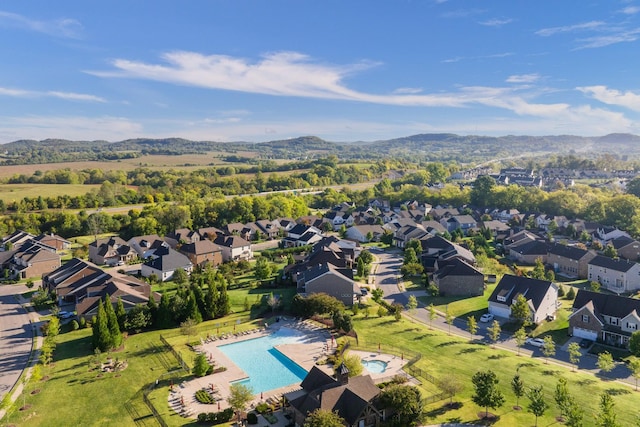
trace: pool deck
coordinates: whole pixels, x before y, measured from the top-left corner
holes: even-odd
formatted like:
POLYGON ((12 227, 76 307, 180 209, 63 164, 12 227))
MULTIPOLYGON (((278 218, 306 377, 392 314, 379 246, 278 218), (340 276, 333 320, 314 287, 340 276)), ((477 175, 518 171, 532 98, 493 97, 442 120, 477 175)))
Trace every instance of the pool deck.
MULTIPOLYGON (((304 332, 306 338, 301 343, 285 344, 280 345, 276 348, 308 372, 314 365, 332 375, 332 367, 327 365, 316 365, 316 361, 324 359, 328 355, 327 350, 332 351, 333 342, 329 330, 323 326, 312 321, 281 320, 264 329, 203 343, 195 349, 204 353, 209 359, 214 361, 216 367, 222 366, 227 367, 225 371, 194 379, 173 387, 173 392, 169 393, 169 406, 175 411, 186 417, 194 418, 201 412, 217 412, 228 407, 227 398, 230 394, 230 383, 247 378, 247 374, 231 361, 218 347, 224 345, 269 335, 281 328, 295 329, 304 332), (202 404, 195 399, 195 392, 204 388, 212 390, 217 403, 211 404, 202 404)), ((379 360, 387 363, 385 372, 370 374, 374 381, 379 382, 401 372, 404 361, 392 355, 364 352, 349 350, 349 354, 356 354, 363 360, 379 360)), ((249 405, 250 409, 259 403, 277 399, 284 393, 299 389, 299 383, 255 395, 253 400, 249 405)), ((289 422, 282 417, 283 426, 289 422)), ((281 423, 272 425, 276 427, 281 423)))

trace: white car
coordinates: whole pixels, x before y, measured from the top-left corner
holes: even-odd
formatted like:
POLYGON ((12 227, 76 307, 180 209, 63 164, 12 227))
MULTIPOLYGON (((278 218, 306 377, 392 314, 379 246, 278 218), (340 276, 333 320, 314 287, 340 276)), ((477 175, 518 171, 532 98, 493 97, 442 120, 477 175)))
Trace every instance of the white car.
POLYGON ((528 338, 525 340, 525 344, 528 344, 537 347, 542 347, 545 345, 545 341, 543 339, 539 338, 528 338))
POLYGON ((494 319, 494 315, 490 313, 484 313, 480 318, 480 322, 485 323, 492 321, 494 319))

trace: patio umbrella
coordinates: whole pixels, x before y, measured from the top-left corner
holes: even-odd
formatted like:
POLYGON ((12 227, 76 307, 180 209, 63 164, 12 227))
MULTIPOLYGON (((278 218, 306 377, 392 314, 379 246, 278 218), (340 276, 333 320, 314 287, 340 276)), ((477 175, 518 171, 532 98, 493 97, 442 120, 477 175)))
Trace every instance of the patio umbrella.
POLYGON ((263 400, 263 392, 261 392, 260 399, 263 400))

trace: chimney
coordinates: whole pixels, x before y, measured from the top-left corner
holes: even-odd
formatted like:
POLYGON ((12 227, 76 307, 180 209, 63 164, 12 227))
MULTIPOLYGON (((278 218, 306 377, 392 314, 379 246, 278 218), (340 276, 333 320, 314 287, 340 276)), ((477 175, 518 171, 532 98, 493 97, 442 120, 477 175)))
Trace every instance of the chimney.
POLYGON ((339 366, 336 372, 336 379, 343 385, 349 384, 348 383, 349 379, 349 371, 347 367, 344 363, 344 362, 339 365, 339 366))

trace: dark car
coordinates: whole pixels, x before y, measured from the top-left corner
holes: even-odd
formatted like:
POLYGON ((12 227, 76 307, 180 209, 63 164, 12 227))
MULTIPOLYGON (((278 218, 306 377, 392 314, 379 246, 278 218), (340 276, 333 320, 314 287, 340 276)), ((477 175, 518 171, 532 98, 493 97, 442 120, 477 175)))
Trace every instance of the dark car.
POLYGON ((579 342, 579 346, 582 348, 589 348, 593 343, 594 342, 588 339, 583 339, 579 342))

